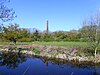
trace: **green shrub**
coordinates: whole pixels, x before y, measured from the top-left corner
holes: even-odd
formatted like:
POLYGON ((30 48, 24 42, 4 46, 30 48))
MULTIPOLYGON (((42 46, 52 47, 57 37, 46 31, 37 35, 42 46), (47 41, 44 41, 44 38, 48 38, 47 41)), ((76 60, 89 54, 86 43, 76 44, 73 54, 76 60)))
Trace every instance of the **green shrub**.
POLYGON ((8 50, 16 50, 18 48, 14 47, 9 47, 8 50))
POLYGON ((30 48, 18 48, 18 50, 28 50, 30 48))
POLYGON ((40 54, 41 51, 37 49, 33 48, 32 51, 36 54, 40 54))
POLYGON ((82 57, 83 56, 79 53, 77 53, 76 56, 78 56, 82 57))

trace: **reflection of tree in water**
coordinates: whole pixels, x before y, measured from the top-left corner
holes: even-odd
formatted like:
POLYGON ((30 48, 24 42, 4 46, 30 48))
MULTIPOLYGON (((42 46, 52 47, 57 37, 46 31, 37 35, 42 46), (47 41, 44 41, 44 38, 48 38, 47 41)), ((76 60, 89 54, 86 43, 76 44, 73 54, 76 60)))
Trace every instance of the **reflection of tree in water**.
POLYGON ((19 64, 26 61, 25 57, 26 58, 24 55, 12 52, 8 52, 10 53, 0 53, 0 66, 6 66, 8 68, 14 68, 18 67, 19 64))
POLYGON ((99 75, 97 71, 97 66, 95 64, 94 68, 94 72, 93 75, 99 75))
MULTIPOLYGON (((49 65, 49 63, 52 63, 53 65, 58 65, 61 68, 67 67, 69 65, 71 68, 79 68, 79 69, 82 68, 83 69, 87 68, 88 70, 91 70, 91 69, 94 70, 93 73, 92 73, 93 75, 99 75, 99 73, 97 72, 97 65, 96 65, 92 63, 90 64, 90 62, 89 63, 84 63, 82 64, 81 62, 79 65, 78 62, 76 63, 73 62, 73 63, 67 61, 59 61, 59 60, 52 59, 52 60, 51 59, 47 59, 47 58, 41 58, 42 61, 45 63, 46 66, 48 66, 49 65)), ((98 65, 98 68, 100 65, 98 65)), ((73 73, 73 72, 72 73, 73 73)), ((74 74, 73 75, 74 75, 74 74)))

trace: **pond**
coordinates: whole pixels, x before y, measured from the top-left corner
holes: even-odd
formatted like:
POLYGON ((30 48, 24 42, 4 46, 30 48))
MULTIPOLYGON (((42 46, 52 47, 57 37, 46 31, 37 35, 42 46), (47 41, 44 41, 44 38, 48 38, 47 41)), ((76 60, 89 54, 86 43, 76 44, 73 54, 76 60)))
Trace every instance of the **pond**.
POLYGON ((0 52, 0 75, 100 75, 100 66, 86 65, 77 65, 66 62, 67 63, 63 62, 57 62, 53 60, 49 60, 45 58, 40 58, 33 56, 29 56, 24 54, 20 54, 12 52, 0 52))

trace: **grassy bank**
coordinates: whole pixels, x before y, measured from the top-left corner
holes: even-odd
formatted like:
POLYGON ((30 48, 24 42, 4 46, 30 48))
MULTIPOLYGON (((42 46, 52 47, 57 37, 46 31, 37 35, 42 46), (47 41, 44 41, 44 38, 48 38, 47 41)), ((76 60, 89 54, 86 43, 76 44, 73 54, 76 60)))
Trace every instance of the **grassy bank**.
MULTIPOLYGON (((30 45, 34 43, 32 42, 16 42, 16 45, 23 45, 21 44, 26 45, 30 45)), ((0 45, 8 45, 15 44, 13 42, 0 42, 0 45)))
MULTIPOLYGON (((4 45, 9 47, 7 48, 4 48, 4 50, 3 49, 2 47, 1 50, 6 51, 5 50, 7 49, 7 51, 12 50, 10 51, 16 50, 17 52, 20 48, 20 52, 21 51, 26 54, 26 53, 36 55, 47 57, 60 58, 64 59, 73 60, 74 58, 75 62, 77 58, 79 61, 84 61, 82 60, 87 61, 93 61, 96 59, 92 56, 94 56, 94 50, 86 49, 84 48, 88 47, 88 44, 85 42, 17 42, 17 45, 10 45, 10 46, 7 44, 14 44, 10 42, 11 43, 7 42, 1 42, 0 44, 1 44, 0 46, 3 46, 4 47, 4 45), (60 47, 60 46, 64 46, 65 47, 60 47)), ((100 61, 99 56, 100 58, 100 55, 98 55, 96 60, 99 62, 100 61)), ((96 52, 99 53, 99 50, 96 52)))
MULTIPOLYGON (((36 44, 39 45, 48 45, 55 46, 59 46, 72 47, 78 47, 76 46, 81 47, 87 47, 87 43, 85 42, 18 42, 15 44, 19 45, 23 45, 21 44, 28 45, 36 44)), ((0 42, 1 45, 7 45, 8 44, 9 45, 14 43, 11 42, 0 42)))
POLYGON ((58 46, 71 47, 87 47, 87 43, 85 42, 33 42, 33 44, 45 45, 58 46))
MULTIPOLYGON (((30 45, 34 44, 39 45, 45 45, 50 46, 48 45, 53 46, 63 46, 68 48, 75 47, 87 48, 89 45, 87 42, 17 42, 16 45, 30 45)), ((13 42, 0 42, 1 45, 6 45, 15 44, 13 42)), ((100 49, 100 44, 99 47, 98 49, 100 49)))
MULTIPOLYGON (((84 48, 91 47, 89 44, 91 43, 83 42, 30 42, 32 43, 28 43, 26 44, 31 44, 44 45, 57 46, 63 46, 69 48, 75 47, 79 47, 84 48)), ((99 43, 98 50, 100 50, 100 45, 99 43)))

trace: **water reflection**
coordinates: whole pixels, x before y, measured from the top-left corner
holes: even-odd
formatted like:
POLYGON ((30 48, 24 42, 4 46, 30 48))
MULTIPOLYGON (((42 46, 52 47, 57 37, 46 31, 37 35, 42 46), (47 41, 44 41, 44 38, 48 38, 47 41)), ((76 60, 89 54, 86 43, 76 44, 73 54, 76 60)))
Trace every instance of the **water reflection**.
POLYGON ((6 66, 8 68, 14 68, 18 67, 19 64, 26 61, 25 57, 26 59, 26 56, 25 56, 20 53, 10 52, 4 52, 6 53, 2 52, 0 54, 0 66, 6 66))
MULTIPOLYGON (((58 66, 57 70, 58 69, 60 68, 61 70, 61 67, 64 71, 65 69, 70 70, 69 72, 71 73, 67 74, 68 72, 62 75, 100 75, 100 64, 98 65, 95 64, 91 62, 82 62, 84 63, 74 62, 62 61, 51 59, 53 60, 45 58, 39 58, 41 59, 44 64, 45 62, 45 66, 50 67, 50 64, 52 64, 52 66, 58 66), (74 71, 71 70, 75 69, 74 70, 74 71), (77 72, 78 70, 78 74, 77 72)), ((58 75, 60 75, 59 73, 58 75)))
POLYGON ((31 57, 24 54, 12 52, 6 53, 8 52, 4 53, 6 52, 1 52, 0 55, 0 75, 100 75, 100 67, 92 64, 93 65, 88 65, 91 63, 86 64, 82 64, 71 62, 65 61, 61 61, 52 59, 42 58, 44 57, 39 57, 31 56, 31 57))

